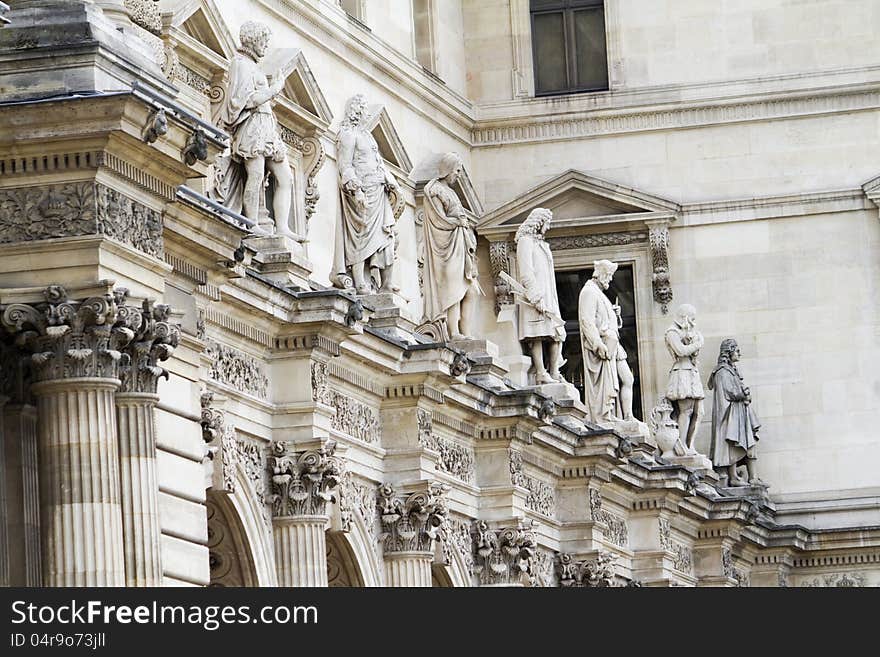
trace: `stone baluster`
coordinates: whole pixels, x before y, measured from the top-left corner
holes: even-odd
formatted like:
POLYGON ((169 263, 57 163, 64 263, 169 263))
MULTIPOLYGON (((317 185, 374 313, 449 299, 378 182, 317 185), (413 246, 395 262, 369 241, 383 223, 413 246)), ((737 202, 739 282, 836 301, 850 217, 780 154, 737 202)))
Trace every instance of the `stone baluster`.
POLYGON ((32 391, 37 401, 41 511, 43 583, 48 586, 122 586, 125 582, 124 573, 118 445, 114 394, 119 385, 118 370, 123 348, 134 335, 131 329, 117 323, 120 305, 124 300, 126 291, 113 292, 107 284, 103 293, 78 302, 69 299, 64 288, 53 284, 44 291, 45 302, 9 304, 2 311, 2 323, 31 354, 29 359, 34 378, 32 391))
POLYGON ((445 532, 447 513, 445 495, 450 487, 437 483, 429 483, 425 491, 399 494, 392 485, 386 484, 379 488, 377 500, 383 531, 381 538, 384 549, 386 584, 393 587, 432 587, 432 567, 435 554, 435 541, 442 540, 445 532))
POLYGON ((159 522, 154 410, 159 398, 156 393, 158 378, 169 375, 158 363, 169 358, 179 341, 179 327, 167 322, 171 307, 145 300, 141 309, 126 306, 120 309, 120 319, 136 333, 125 350, 127 362, 120 367, 121 385, 115 396, 120 460, 122 515, 126 586, 160 586, 162 582, 161 549, 161 531, 159 522))
POLYGON ((473 537, 475 570, 481 586, 511 587, 524 586, 528 583, 534 568, 537 547, 533 520, 523 520, 515 527, 493 529, 484 521, 475 521, 472 533, 473 537))
POLYGON ((296 452, 286 443, 276 442, 272 444, 272 455, 269 459, 270 482, 276 567, 279 586, 296 587, 328 587, 325 533, 329 523, 328 504, 335 501, 334 491, 338 486, 343 474, 342 464, 334 455, 336 445, 333 441, 321 448, 296 452))

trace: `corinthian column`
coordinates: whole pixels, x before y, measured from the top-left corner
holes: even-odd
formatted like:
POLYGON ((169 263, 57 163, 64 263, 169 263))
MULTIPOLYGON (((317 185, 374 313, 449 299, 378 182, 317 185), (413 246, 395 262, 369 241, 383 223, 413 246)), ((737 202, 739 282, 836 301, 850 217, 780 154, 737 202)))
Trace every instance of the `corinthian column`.
POLYGON ((429 483, 424 491, 400 494, 389 483, 380 487, 377 498, 383 530, 381 537, 384 549, 386 584, 392 587, 432 587, 432 574, 431 567, 434 560, 435 542, 443 537, 447 511, 444 494, 450 489, 445 484, 429 483))
POLYGON ((493 529, 484 521, 475 522, 472 533, 475 553, 474 557, 475 567, 481 586, 508 587, 526 586, 533 572, 536 547, 537 547, 533 520, 522 520, 514 527, 493 529))
POLYGON ((119 443, 123 537, 126 585, 130 587, 145 586, 161 586, 162 578, 154 416, 154 409, 159 399, 156 393, 158 379, 169 374, 157 364, 169 358, 179 341, 179 327, 166 322, 171 308, 145 299, 142 309, 127 307, 120 309, 120 318, 135 331, 135 336, 126 349, 127 363, 120 368, 121 385, 115 397, 119 443))
POLYGON ((329 521, 327 504, 336 500, 332 491, 337 488, 343 472, 341 462, 334 455, 336 445, 333 441, 319 449, 297 452, 291 450, 285 443, 275 442, 272 446, 272 455, 269 459, 271 499, 273 511, 273 526, 276 567, 279 586, 298 587, 324 587, 328 586, 326 555, 326 531, 329 521))
POLYGON ((117 323, 119 305, 125 300, 124 290, 113 294, 107 285, 103 293, 79 302, 71 301, 62 286, 51 286, 44 291, 45 301, 32 304, 15 303, 3 308, 2 323, 31 353, 29 359, 35 382, 31 389, 37 400, 42 540, 43 583, 48 586, 120 586, 124 583, 118 449, 114 394, 119 385, 118 365, 122 357, 120 350, 134 336, 131 329, 117 323))

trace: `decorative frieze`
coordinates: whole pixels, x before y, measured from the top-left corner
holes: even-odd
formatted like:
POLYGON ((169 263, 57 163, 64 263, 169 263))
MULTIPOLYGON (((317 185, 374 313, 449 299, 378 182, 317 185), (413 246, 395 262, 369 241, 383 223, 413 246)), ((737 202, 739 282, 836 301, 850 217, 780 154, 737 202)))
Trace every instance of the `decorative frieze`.
POLYGON ((835 573, 802 578, 797 585, 804 587, 838 587, 842 588, 859 587, 863 587, 867 586, 867 579, 864 574, 856 572, 848 573, 835 573))
POLYGON ((509 259, 510 243, 505 241, 490 242, 489 249, 490 266, 493 275, 495 298, 495 311, 497 315, 502 305, 514 304, 514 297, 509 285, 500 274, 503 273, 510 275, 510 264, 509 259))
POLYGON ((730 549, 725 547, 726 548, 722 548, 722 557, 721 561, 722 567, 722 574, 725 578, 734 579, 734 571, 732 553, 730 549))
POLYGON ((325 405, 332 406, 334 402, 334 393, 330 387, 326 363, 315 361, 311 361, 310 366, 312 400, 325 405))
POLYGON ((530 587, 552 587, 556 586, 556 579, 554 571, 555 559, 553 553, 549 550, 537 548, 533 562, 533 571, 530 578, 530 587))
POLYGON ((124 4, 133 23, 156 35, 160 35, 162 30, 162 22, 159 9, 159 4, 158 0, 125 0, 124 4))
POLYGON ((693 552, 690 548, 678 542, 674 542, 672 547, 673 553, 673 569, 685 574, 693 574, 693 552))
POLYGON ((649 222, 649 239, 652 263, 652 286, 654 299, 661 307, 663 314, 667 313, 669 304, 673 298, 673 293, 670 279, 668 249, 669 238, 668 221, 649 222))
POLYGON ((176 70, 176 78, 197 92, 210 98, 212 85, 211 80, 185 65, 181 63, 176 70))
POLYGON ((367 443, 379 443, 381 435, 381 424, 377 411, 370 407, 350 397, 334 392, 331 406, 336 407, 336 413, 331 422, 331 428, 335 430, 367 443))
POLYGON ((475 455, 474 450, 442 437, 435 437, 437 450, 441 454, 437 465, 440 470, 466 483, 473 483, 475 479, 475 455))
POLYGON ((624 547, 628 545, 628 532, 625 520, 602 508, 602 499, 601 492, 597 489, 589 488, 589 503, 591 512, 591 516, 594 521, 600 524, 602 533, 604 538, 613 544, 619 547, 624 547))
POLYGON ((66 289, 59 285, 51 285, 44 290, 45 302, 34 304, 13 303, 2 308, 2 325, 16 337, 18 344, 31 352, 29 359, 36 381, 42 381, 83 377, 118 378, 123 354, 121 350, 135 337, 135 330, 127 324, 141 319, 137 314, 119 311, 129 292, 122 288, 80 302, 69 299, 66 289))
POLYGON ((619 246, 627 246, 633 244, 640 244, 648 242, 648 232, 612 232, 595 234, 551 237, 546 239, 552 251, 556 251, 593 248, 619 246))
POLYGON ((433 542, 442 538, 445 532, 444 528, 448 512, 445 497, 450 487, 436 482, 428 485, 426 492, 398 493, 392 484, 386 484, 379 487, 377 502, 383 531, 380 537, 386 554, 402 552, 432 552, 433 542))
POLYGON ((594 560, 588 560, 576 561, 573 555, 564 553, 559 554, 557 560, 557 571, 560 587, 567 588, 615 587, 615 567, 616 558, 612 553, 600 552, 594 560))
POLYGON ((263 445, 255 441, 238 436, 236 440, 236 460, 244 472, 245 477, 251 486, 266 520, 267 498, 266 493, 267 489, 266 474, 266 459, 263 445))
MULTIPOLYGON (((671 529, 669 520, 662 518, 660 518, 658 522, 659 526, 659 543, 662 550, 669 550, 672 548, 671 529)), ((729 549, 728 551, 728 557, 729 555, 729 549)))
POLYGON ((471 522, 467 519, 456 517, 449 517, 447 520, 443 545, 444 562, 448 565, 453 564, 453 554, 457 554, 464 564, 467 574, 472 576, 475 571, 473 537, 471 533, 471 522))
POLYGON ((292 451, 285 442, 273 442, 271 449, 271 455, 268 460, 268 466, 270 473, 270 498, 274 517, 278 518, 302 516, 318 516, 327 514, 327 504, 336 500, 334 493, 340 482, 343 472, 341 463, 334 455, 336 443, 331 442, 325 447, 300 452, 292 451))
POLYGON ((75 236, 102 235, 115 239, 154 257, 162 258, 164 249, 162 233, 163 228, 161 213, 135 201, 104 185, 91 182, 78 182, 29 187, 0 189, 0 243, 9 243, 75 236))
POLYGON ((180 326, 167 322, 172 308, 164 304, 155 304, 152 299, 143 300, 142 309, 126 307, 120 308, 120 317, 129 313, 140 316, 139 328, 135 329, 135 335, 123 352, 128 355, 127 362, 120 366, 121 392, 137 392, 156 393, 158 380, 162 377, 168 378, 168 372, 157 363, 168 359, 179 344, 180 334, 180 326))
POLYGON ((360 516, 371 538, 376 540, 377 498, 377 490, 375 484, 358 481, 348 472, 343 478, 340 488, 340 509, 342 517, 342 525, 343 531, 350 531, 352 518, 355 513, 360 516))
POLYGON ((515 527, 493 529, 484 521, 475 521, 472 532, 475 554, 475 570, 481 585, 515 585, 528 583, 534 571, 535 557, 537 546, 533 520, 523 520, 515 527))
MULTIPOLYGON (((750 577, 748 572, 742 569, 734 568, 733 578, 736 582, 736 587, 746 588, 750 587, 750 577)), ((688 570, 683 572, 689 572, 688 570)))
POLYGON ((268 379, 264 372, 263 366, 253 357, 230 347, 210 340, 206 342, 205 353, 212 361, 208 374, 209 378, 232 388, 264 400, 268 399, 268 379))
POLYGON ((207 456, 213 463, 212 487, 219 492, 234 493, 236 488, 235 483, 235 469, 238 458, 238 450, 236 442, 234 429, 226 424, 224 412, 214 407, 214 395, 210 392, 204 392, 201 396, 201 423, 203 439, 208 445, 208 452, 207 456))

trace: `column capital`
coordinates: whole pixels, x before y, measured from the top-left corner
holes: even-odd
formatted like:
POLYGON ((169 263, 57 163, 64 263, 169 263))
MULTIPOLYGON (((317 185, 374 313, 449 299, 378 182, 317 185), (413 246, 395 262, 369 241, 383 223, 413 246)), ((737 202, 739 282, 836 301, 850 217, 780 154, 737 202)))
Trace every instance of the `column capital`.
POLYGON ((168 322, 172 307, 164 304, 157 304, 151 299, 145 299, 141 307, 125 306, 119 309, 120 322, 132 329, 135 334, 124 350, 126 357, 120 367, 121 392, 155 393, 157 389, 158 379, 162 377, 168 378, 168 371, 158 365, 160 361, 167 360, 179 343, 180 335, 179 325, 168 322))
POLYGON ((385 484, 379 487, 377 500, 383 531, 380 537, 383 542, 386 557, 392 553, 407 552, 434 552, 434 540, 442 540, 445 533, 446 521, 448 513, 445 496, 450 489, 448 485, 437 482, 428 482, 421 491, 411 492, 398 492, 392 484, 385 484))
POLYGON ((296 452, 294 446, 279 441, 272 443, 268 464, 270 475, 270 499, 272 503, 273 517, 277 519, 286 519, 307 516, 327 516, 327 504, 337 501, 334 493, 343 475, 343 467, 341 462, 334 454, 337 443, 331 442, 319 448, 296 452))
POLYGON ((615 567, 616 558, 613 554, 600 551, 594 560, 576 560, 574 555, 560 552, 557 556, 557 572, 559 576, 559 583, 561 587, 589 588, 598 587, 615 587, 615 567))
POLYGON ((525 583, 533 571, 537 545, 534 520, 519 520, 516 526, 492 529, 486 521, 475 521, 472 532, 475 554, 475 570, 479 577, 480 585, 513 586, 525 583))
POLYGON ((123 358, 122 348, 131 341, 136 332, 128 325, 127 315, 119 312, 129 292, 123 288, 113 289, 111 282, 101 281, 102 291, 81 301, 70 299, 67 290, 60 285, 51 285, 42 291, 43 301, 34 303, 13 303, 0 306, 0 322, 6 330, 14 336, 16 344, 30 352, 28 359, 36 382, 75 378, 118 378, 120 364, 123 358))

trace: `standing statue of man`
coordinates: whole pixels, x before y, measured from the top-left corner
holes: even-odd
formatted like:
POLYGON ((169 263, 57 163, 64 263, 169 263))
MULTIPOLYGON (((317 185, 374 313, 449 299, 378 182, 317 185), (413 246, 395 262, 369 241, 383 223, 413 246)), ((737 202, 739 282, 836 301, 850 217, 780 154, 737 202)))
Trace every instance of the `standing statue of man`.
POLYGON ((760 424, 751 406, 750 390, 745 385, 736 365, 740 358, 740 351, 736 340, 727 338, 721 344, 717 365, 709 377, 708 388, 714 391, 710 456, 715 467, 728 469, 728 486, 739 486, 747 484, 737 475, 737 466, 744 462, 747 468, 749 484, 758 485, 762 484, 755 474, 756 447, 760 424))
POLYGON ((381 271, 381 292, 397 291, 391 282, 395 255, 395 220, 389 194, 398 190, 398 184, 384 165, 375 140, 367 127, 366 102, 364 95, 358 94, 348 100, 337 138, 337 158, 342 211, 337 244, 342 248, 342 259, 337 253, 336 277, 350 270, 357 294, 369 294, 374 290, 370 281, 372 269, 381 271))
POLYGON ((566 336, 564 325, 560 312, 555 282, 554 262, 550 248, 544 238, 552 219, 552 211, 542 208, 535 208, 528 216, 516 232, 517 270, 522 291, 519 300, 519 340, 528 342, 536 375, 536 383, 540 385, 564 381, 559 369, 564 363, 562 356, 562 346, 566 336), (549 356, 549 372, 545 364, 543 349, 545 342, 548 346, 549 356))
POLYGON ((694 453, 693 445, 697 427, 702 419, 704 394, 697 363, 697 359, 704 342, 702 334, 695 328, 696 310, 692 305, 684 304, 678 308, 673 325, 668 328, 665 334, 666 345, 673 359, 673 363, 669 376, 666 397, 676 406, 680 441, 690 453, 694 453))
POLYGON ((456 153, 446 153, 440 161, 438 177, 428 182, 424 189, 424 239, 425 251, 424 274, 425 317, 431 322, 445 318, 452 340, 472 338, 470 321, 477 297, 483 293, 479 285, 476 252, 477 240, 473 229, 458 195, 452 187, 462 174, 462 161, 456 153))
POLYGON ((219 114, 220 126, 232 135, 230 150, 226 156, 218 159, 216 184, 213 194, 223 204, 257 223, 268 169, 274 179, 273 202, 273 216, 276 234, 295 238, 289 227, 293 180, 287 156, 287 146, 281 139, 276 118, 272 109, 272 101, 282 90, 285 81, 282 75, 274 74, 271 85, 258 64, 266 53, 271 35, 269 27, 261 22, 249 21, 242 25, 240 32, 241 47, 230 65, 228 87, 219 114))
POLYGON ((578 309, 584 367, 585 403, 594 422, 602 424, 611 423, 615 420, 635 421, 632 410, 634 376, 627 362, 627 354, 620 343, 619 330, 622 326, 619 306, 612 304, 605 294, 617 269, 617 264, 607 260, 595 261, 593 276, 583 287, 579 296, 578 309))

